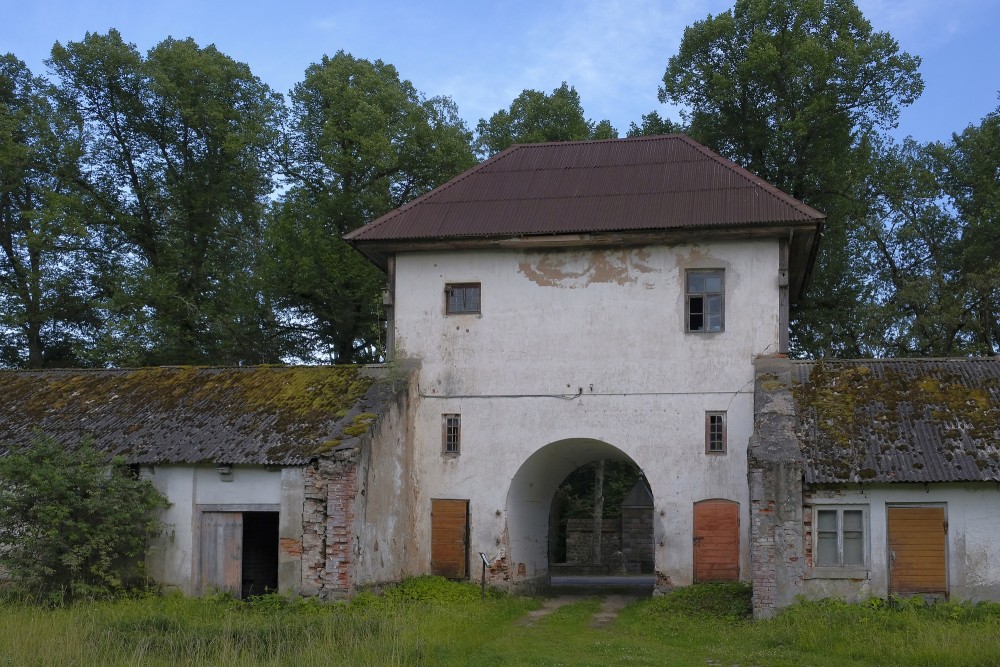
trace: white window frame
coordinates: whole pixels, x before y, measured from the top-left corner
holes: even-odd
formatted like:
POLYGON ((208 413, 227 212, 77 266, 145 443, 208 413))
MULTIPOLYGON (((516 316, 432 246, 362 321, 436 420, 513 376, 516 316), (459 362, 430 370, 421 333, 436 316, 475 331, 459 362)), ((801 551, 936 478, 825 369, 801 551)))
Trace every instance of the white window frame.
POLYGON ((870 506, 866 504, 814 504, 812 508, 812 565, 813 575, 817 577, 834 578, 866 578, 870 570, 871 555, 870 538, 870 506), (843 515, 844 511, 860 511, 862 515, 862 563, 843 563, 843 548, 844 528, 843 515), (837 546, 838 562, 833 564, 819 564, 819 540, 820 536, 819 521, 819 513, 825 511, 836 511, 837 523, 837 546))

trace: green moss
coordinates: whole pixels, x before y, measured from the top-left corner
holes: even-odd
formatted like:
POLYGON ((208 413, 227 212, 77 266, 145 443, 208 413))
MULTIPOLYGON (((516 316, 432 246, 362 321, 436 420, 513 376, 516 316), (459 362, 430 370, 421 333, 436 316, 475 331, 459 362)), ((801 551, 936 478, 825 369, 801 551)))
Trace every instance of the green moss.
POLYGON ((953 451, 967 450, 966 455, 986 463, 987 467, 996 467, 999 457, 995 456, 997 436, 1000 431, 1000 400, 995 379, 990 379, 971 388, 963 377, 952 371, 929 365, 909 373, 876 367, 878 372, 864 366, 820 363, 813 369, 808 383, 792 387, 801 412, 811 413, 815 421, 816 434, 803 434, 816 468, 843 480, 875 478, 883 464, 881 457, 910 450, 911 424, 923 423, 940 435, 940 451, 949 462, 955 459, 953 451), (874 437, 881 443, 876 449, 868 446, 874 437), (874 456, 875 467, 871 467, 869 456, 874 456))

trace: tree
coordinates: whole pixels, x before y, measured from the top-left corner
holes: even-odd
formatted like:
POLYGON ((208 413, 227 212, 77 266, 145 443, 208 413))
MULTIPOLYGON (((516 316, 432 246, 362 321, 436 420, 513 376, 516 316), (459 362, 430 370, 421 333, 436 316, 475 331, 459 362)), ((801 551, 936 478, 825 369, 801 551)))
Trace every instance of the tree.
POLYGON ((471 137, 450 98, 425 98, 390 65, 378 60, 371 62, 340 52, 309 67, 291 94, 291 110, 280 163, 289 188, 274 208, 268 235, 269 276, 275 283, 286 326, 307 335, 312 352, 340 363, 376 360, 381 353, 381 291, 386 278, 341 239, 342 235, 406 203, 472 166, 471 137))
POLYGON ((641 122, 638 126, 635 122, 630 123, 630 126, 627 132, 627 137, 646 136, 652 136, 686 132, 686 128, 679 124, 661 117, 655 110, 641 116, 641 122))
POLYGON ((575 89, 564 82, 549 95, 540 91, 527 89, 515 98, 508 110, 501 110, 492 115, 489 120, 481 119, 476 128, 476 149, 479 154, 486 157, 496 154, 516 143, 531 143, 616 138, 618 133, 608 120, 596 122, 585 119, 579 96, 575 89))
POLYGON ((105 257, 97 280, 107 295, 106 361, 134 364, 193 363, 253 363, 277 361, 283 349, 268 298, 256 276, 266 199, 272 190, 270 159, 276 137, 281 100, 246 67, 210 46, 201 48, 192 40, 166 39, 143 56, 113 29, 106 35, 88 33, 82 41, 54 45, 50 66, 59 79, 60 95, 83 119, 87 140, 84 176, 77 183, 98 211, 105 257))
POLYGON ((691 136, 788 193, 827 214, 826 232, 809 293, 793 321, 793 339, 800 353, 860 356, 866 353, 861 337, 864 313, 858 308, 871 300, 861 275, 854 263, 856 233, 872 206, 866 182, 872 172, 873 142, 879 132, 895 126, 900 107, 910 104, 921 92, 923 84, 917 70, 919 59, 901 51, 890 34, 874 31, 851 0, 738 0, 733 9, 687 27, 678 53, 669 59, 659 100, 686 105, 691 136))
POLYGON ((92 300, 96 293, 88 279, 96 241, 85 223, 86 215, 81 201, 75 196, 73 182, 78 178, 83 137, 78 118, 54 102, 54 89, 42 79, 33 76, 24 63, 9 54, 0 57, 0 330, 4 335, 0 348, 0 364, 20 367, 71 366, 85 364, 86 349, 100 321, 92 300))
POLYGON ((167 506, 166 500, 149 482, 138 479, 122 458, 109 461, 86 441, 71 449, 65 447, 38 433, 29 445, 11 448, 0 460, 0 562, 21 589, 57 603, 79 598, 111 595, 142 583, 143 558, 148 541, 162 532, 157 512, 167 506))
POLYGON ((959 268, 968 294, 967 307, 974 320, 969 330, 973 340, 972 351, 977 354, 994 355, 1000 351, 1000 239, 1000 106, 977 125, 968 127, 960 134, 955 134, 950 145, 935 145, 939 177, 962 222, 962 233, 958 242, 959 268))

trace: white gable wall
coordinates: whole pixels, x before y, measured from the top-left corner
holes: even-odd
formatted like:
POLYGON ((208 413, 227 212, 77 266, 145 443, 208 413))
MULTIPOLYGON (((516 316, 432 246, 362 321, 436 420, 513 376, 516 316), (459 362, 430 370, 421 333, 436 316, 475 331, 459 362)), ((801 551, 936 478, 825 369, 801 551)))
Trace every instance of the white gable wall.
MULTIPOLYGON (((691 582, 693 503, 710 497, 739 501, 743 518, 747 516, 746 446, 752 429, 753 357, 778 352, 778 244, 776 240, 740 240, 707 244, 606 250, 532 251, 504 250, 397 254, 394 297, 396 355, 421 361, 415 428, 418 527, 416 544, 429 568, 431 498, 470 499, 471 553, 484 552, 493 559, 506 557, 513 576, 529 579, 546 574, 547 542, 539 527, 546 525, 552 491, 574 467, 592 461, 573 440, 586 439, 609 444, 633 459, 644 471, 654 492, 656 568, 670 584, 691 582), (724 333, 684 333, 684 272, 693 268, 724 268, 726 297, 724 333), (531 521, 509 514, 511 482, 530 455, 547 445, 566 440, 555 452, 563 463, 535 471, 541 487, 531 521), (482 314, 445 315, 445 284, 481 282, 482 314), (704 412, 728 410, 728 454, 705 455, 704 412), (462 414, 461 455, 442 456, 441 414, 462 414)), ((741 521, 741 569, 748 572, 747 522, 741 521)), ((537 483, 524 477, 525 489, 537 483)))

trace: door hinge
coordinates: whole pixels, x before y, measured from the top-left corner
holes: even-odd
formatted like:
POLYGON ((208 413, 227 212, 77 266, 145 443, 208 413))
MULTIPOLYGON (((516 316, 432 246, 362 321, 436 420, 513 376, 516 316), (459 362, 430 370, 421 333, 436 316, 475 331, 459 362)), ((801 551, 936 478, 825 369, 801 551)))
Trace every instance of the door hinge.
POLYGON ((948 534, 948 529, 949 525, 947 521, 944 521, 943 524, 944 533, 948 534))

